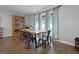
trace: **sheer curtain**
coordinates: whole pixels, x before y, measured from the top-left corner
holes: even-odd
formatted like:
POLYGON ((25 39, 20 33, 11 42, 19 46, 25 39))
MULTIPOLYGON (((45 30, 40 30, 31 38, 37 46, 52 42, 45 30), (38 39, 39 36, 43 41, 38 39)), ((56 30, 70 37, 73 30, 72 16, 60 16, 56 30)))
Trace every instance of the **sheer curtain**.
POLYGON ((53 25, 54 29, 53 30, 53 34, 55 39, 58 39, 58 7, 57 7, 53 9, 53 18, 54 20, 53 25))
POLYGON ((51 30, 50 36, 51 35, 52 37, 53 33, 53 12, 54 11, 51 10, 47 11, 47 30, 51 30))
POLYGON ((46 12, 44 12, 40 14, 40 31, 46 31, 46 12))
POLYGON ((50 10, 47 11, 47 30, 51 30, 50 36, 51 34, 52 38, 58 39, 58 7, 57 7, 55 8, 54 8, 50 10))

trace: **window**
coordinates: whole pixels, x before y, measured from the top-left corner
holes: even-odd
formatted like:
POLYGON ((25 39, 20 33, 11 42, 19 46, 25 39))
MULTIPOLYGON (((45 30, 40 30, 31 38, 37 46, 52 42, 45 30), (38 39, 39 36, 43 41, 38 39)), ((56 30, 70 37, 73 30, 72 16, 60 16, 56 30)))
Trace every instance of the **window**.
POLYGON ((56 38, 57 40, 58 36, 58 8, 57 7, 53 9, 53 13, 54 19, 54 38, 56 38))
POLYGON ((58 37, 58 8, 53 8, 55 9, 48 10, 47 13, 47 30, 51 30, 51 33, 50 33, 52 37, 57 39, 58 37))
POLYGON ((40 30, 42 31, 46 31, 46 13, 44 12, 40 14, 40 30))
POLYGON ((50 10, 43 12, 38 15, 35 16, 35 30, 38 30, 42 31, 51 30, 51 33, 50 33, 52 37, 58 39, 58 7, 57 7, 55 8, 54 8, 50 10))
POLYGON ((47 13, 47 30, 51 30, 51 33, 49 34, 53 35, 53 19, 54 21, 53 16, 53 11, 51 10, 50 9, 47 13))

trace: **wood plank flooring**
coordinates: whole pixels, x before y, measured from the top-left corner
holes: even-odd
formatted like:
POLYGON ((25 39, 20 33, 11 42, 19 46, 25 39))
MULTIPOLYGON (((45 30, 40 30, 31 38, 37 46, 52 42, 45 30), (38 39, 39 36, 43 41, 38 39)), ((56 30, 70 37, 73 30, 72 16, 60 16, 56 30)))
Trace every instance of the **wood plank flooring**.
POLYGON ((6 38, 0 39, 0 54, 78 54, 79 53, 78 49, 77 51, 73 46, 71 46, 58 42, 52 42, 50 49, 47 45, 47 48, 45 49, 42 47, 36 48, 34 47, 34 43, 31 43, 30 48, 25 48, 24 45, 25 47, 25 42, 17 39, 16 37, 10 37, 6 38))

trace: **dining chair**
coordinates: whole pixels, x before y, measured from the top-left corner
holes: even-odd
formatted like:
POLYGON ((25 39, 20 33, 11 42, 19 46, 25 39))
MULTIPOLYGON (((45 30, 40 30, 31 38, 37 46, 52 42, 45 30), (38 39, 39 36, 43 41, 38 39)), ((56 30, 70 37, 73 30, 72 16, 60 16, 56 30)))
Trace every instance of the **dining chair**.
POLYGON ((30 32, 23 32, 23 37, 26 42, 25 43, 25 48, 26 46, 29 47, 32 40, 32 43, 34 39, 35 39, 30 32))
POLYGON ((38 42, 39 46, 41 46, 47 47, 46 46, 46 44, 48 44, 50 48, 51 41, 50 34, 51 31, 49 29, 47 32, 47 35, 43 35, 43 33, 41 39, 40 37, 38 42), (41 45, 40 44, 40 40, 42 43, 41 45))

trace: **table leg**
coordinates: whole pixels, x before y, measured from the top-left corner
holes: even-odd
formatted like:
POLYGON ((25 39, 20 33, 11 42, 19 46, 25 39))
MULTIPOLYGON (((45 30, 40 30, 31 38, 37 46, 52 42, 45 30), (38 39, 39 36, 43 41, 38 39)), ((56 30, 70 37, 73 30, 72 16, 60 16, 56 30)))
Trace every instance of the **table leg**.
POLYGON ((35 48, 37 48, 37 44, 36 33, 35 36, 35 48))

